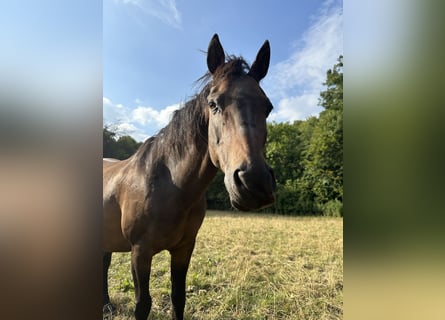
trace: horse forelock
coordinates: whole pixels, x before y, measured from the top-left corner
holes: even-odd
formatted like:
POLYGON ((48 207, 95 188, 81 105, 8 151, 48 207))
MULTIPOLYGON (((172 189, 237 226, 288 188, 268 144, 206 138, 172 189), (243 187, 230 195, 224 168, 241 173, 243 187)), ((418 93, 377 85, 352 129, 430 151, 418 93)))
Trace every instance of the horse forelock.
POLYGON ((195 82, 200 85, 200 87, 204 88, 203 90, 213 82, 214 83, 218 82, 224 79, 232 79, 233 77, 237 77, 248 74, 250 68, 249 64, 245 61, 243 57, 230 55, 226 57, 226 63, 215 70, 215 74, 208 72, 195 82))

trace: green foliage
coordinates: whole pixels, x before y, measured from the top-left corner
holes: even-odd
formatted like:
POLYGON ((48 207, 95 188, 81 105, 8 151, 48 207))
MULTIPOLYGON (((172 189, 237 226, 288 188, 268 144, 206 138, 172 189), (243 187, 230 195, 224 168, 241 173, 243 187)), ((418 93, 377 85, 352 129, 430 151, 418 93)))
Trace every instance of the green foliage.
POLYGON ((325 83, 322 84, 328 88, 320 93, 320 97, 319 104, 327 110, 334 110, 343 111, 343 57, 344 56, 340 55, 337 63, 331 71, 331 69, 327 71, 327 79, 325 83))
POLYGON ((116 147, 116 133, 113 131, 108 127, 104 127, 103 130, 103 157, 109 158, 113 158, 115 153, 114 150, 116 147))
POLYGON ((127 277, 123 279, 119 286, 120 291, 123 292, 127 292, 131 290, 134 290, 134 285, 133 280, 127 277))
POLYGON ((268 132, 267 142, 266 157, 270 166, 280 173, 277 177, 277 184, 281 185, 285 185, 288 180, 292 181, 299 177, 303 169, 299 161, 302 150, 302 143, 298 126, 298 122, 293 124, 285 123, 276 123, 268 124, 267 128, 268 132))
POLYGON ((211 209, 217 208, 220 210, 231 210, 231 205, 229 197, 224 185, 224 174, 220 171, 218 171, 217 175, 209 187, 207 194, 207 207, 211 209))
POLYGON ((343 215, 343 203, 337 199, 333 199, 335 200, 330 200, 327 202, 319 206, 319 210, 324 216, 337 217, 342 217, 343 215))
POLYGON ((121 136, 117 138, 116 130, 106 126, 103 129, 103 157, 108 158, 113 158, 122 160, 127 158, 134 154, 141 144, 135 141, 132 137, 127 135, 121 136))
MULTIPOLYGON (((331 209, 332 205, 327 203, 342 203, 343 195, 343 75, 342 70, 344 57, 340 56, 333 70, 327 71, 327 81, 323 84, 327 86, 327 90, 321 93, 320 105, 326 109, 321 113, 312 133, 308 147, 304 152, 303 162, 304 172, 300 180, 300 184, 306 193, 312 193, 311 199, 313 199, 317 214, 326 214, 326 206, 331 209)), ((342 215, 342 210, 338 209, 338 215, 342 215)))
POLYGON ((343 216, 343 209, 343 88, 343 57, 340 56, 337 63, 332 70, 327 70, 326 90, 321 92, 319 104, 326 110, 321 112, 318 118, 312 117, 304 121, 297 121, 292 124, 286 123, 273 123, 268 125, 268 137, 266 155, 267 160, 274 169, 277 180, 277 197, 275 205, 268 210, 280 214, 343 216))
POLYGON ((342 121, 341 112, 334 110, 326 110, 321 114, 317 125, 314 129, 311 139, 303 160, 305 170, 301 178, 301 184, 307 189, 311 189, 314 195, 314 200, 318 203, 324 203, 334 199, 342 200, 343 194, 343 160, 342 127, 342 121))

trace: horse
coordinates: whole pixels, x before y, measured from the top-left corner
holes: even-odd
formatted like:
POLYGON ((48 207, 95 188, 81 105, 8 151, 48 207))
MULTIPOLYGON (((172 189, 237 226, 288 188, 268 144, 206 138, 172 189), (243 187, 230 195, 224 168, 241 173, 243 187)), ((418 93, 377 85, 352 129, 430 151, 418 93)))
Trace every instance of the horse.
POLYGON ((149 291, 149 282, 152 257, 163 250, 169 251, 171 258, 171 287, 172 319, 180 320, 184 318, 186 276, 198 232, 205 216, 206 206, 206 190, 219 169, 224 173, 224 183, 233 207, 242 211, 255 210, 271 205, 275 200, 276 183, 273 171, 266 163, 264 153, 266 138, 266 120, 273 107, 269 99, 259 85, 268 72, 270 59, 270 42, 265 40, 250 68, 242 57, 226 56, 216 33, 209 43, 207 54, 208 72, 201 78, 202 89, 173 114, 169 124, 156 135, 146 140, 130 158, 123 160, 103 159, 103 303, 111 310, 107 281, 112 252, 131 252, 131 269, 135 291, 135 308, 134 313, 136 320, 146 320, 150 312, 152 302, 149 291))

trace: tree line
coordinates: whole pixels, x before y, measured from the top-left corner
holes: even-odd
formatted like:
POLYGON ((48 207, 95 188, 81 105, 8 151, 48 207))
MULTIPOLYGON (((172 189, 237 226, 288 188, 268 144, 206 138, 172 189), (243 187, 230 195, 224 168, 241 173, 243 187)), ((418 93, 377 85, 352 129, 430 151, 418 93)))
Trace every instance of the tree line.
MULTIPOLYGON (((274 169, 277 183, 276 202, 272 207, 262 210, 271 213, 294 215, 312 215, 343 216, 343 56, 340 56, 333 68, 327 71, 326 80, 323 84, 326 89, 320 93, 319 104, 323 108, 318 117, 311 117, 305 120, 299 120, 292 123, 267 123, 268 132, 265 156, 269 165, 274 169)), ((141 144, 128 135, 117 137, 116 131, 106 126, 103 130, 103 156, 121 159, 127 158, 133 154, 141 144)), ((229 198, 223 182, 224 176, 219 172, 207 191, 207 203, 209 209, 224 210, 231 210, 229 198)))
POLYGON ((117 128, 112 126, 105 126, 103 129, 103 158, 113 158, 122 160, 127 158, 134 154, 139 147, 143 142, 138 142, 129 135, 125 135, 119 136, 117 132, 117 128))

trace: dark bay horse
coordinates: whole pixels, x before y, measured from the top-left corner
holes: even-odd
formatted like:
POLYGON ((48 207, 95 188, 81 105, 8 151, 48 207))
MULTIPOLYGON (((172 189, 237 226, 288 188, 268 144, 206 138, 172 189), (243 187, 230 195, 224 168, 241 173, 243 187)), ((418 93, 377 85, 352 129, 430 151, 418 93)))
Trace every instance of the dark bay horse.
POLYGON ((207 55, 208 74, 204 77, 204 88, 172 116, 171 122, 155 136, 146 140, 133 156, 123 161, 105 159, 103 170, 103 283, 104 305, 110 306, 107 284, 107 275, 112 253, 131 251, 131 269, 134 282, 136 303, 135 316, 137 320, 146 320, 151 308, 151 298, 149 292, 149 282, 152 257, 163 249, 171 253, 172 319, 183 319, 186 275, 195 243, 196 236, 204 218, 206 207, 205 192, 219 168, 225 173, 224 182, 233 207, 243 211, 259 209, 274 203, 275 181, 273 170, 265 163, 264 150, 266 138, 266 119, 273 106, 258 83, 267 74, 270 58, 270 48, 268 40, 264 43, 251 67, 240 57, 226 57, 216 33, 209 44, 207 55))

